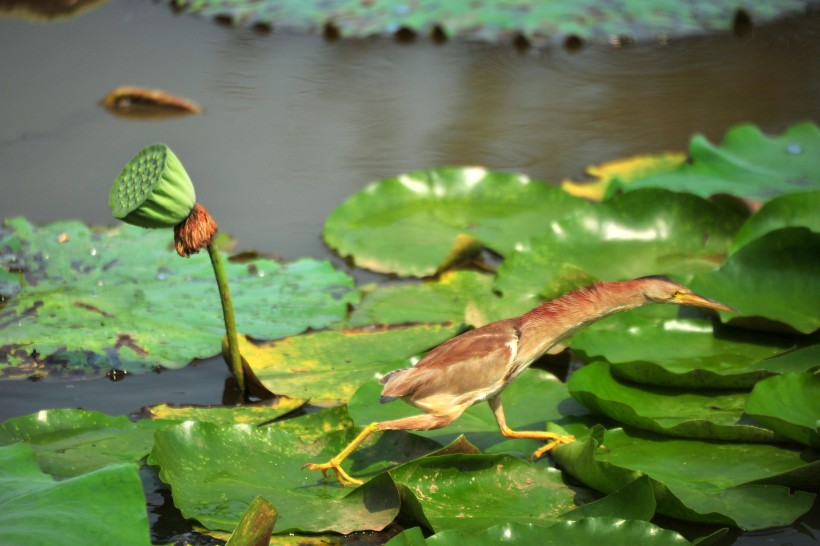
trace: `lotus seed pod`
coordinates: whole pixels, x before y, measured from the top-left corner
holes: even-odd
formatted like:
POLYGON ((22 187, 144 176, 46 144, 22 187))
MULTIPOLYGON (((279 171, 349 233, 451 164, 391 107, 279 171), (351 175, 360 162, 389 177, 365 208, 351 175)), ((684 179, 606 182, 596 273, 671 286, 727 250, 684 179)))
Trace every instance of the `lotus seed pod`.
POLYGON ((109 198, 109 203, 113 216, 127 223, 146 228, 174 227, 188 217, 196 202, 194 187, 181 162, 166 144, 153 144, 140 151, 124 168, 112 186, 109 198))

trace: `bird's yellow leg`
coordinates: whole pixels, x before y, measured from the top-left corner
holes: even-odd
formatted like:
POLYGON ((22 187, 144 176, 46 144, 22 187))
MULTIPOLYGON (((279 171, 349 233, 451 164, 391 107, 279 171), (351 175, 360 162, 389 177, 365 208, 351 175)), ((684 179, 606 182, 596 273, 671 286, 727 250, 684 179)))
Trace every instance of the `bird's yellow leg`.
POLYGON ((575 442, 575 437, 570 435, 561 435, 546 431, 516 431, 509 428, 506 423, 503 407, 501 401, 501 395, 498 394, 488 400, 499 426, 502 435, 508 438, 546 440, 547 444, 534 451, 530 458, 532 460, 539 457, 559 444, 575 442))
POLYGON ((356 438, 352 441, 340 452, 326 463, 307 463, 302 467, 311 470, 320 470, 325 478, 328 478, 327 471, 332 469, 342 486, 359 485, 365 483, 348 475, 341 467, 341 463, 351 454, 370 436, 374 433, 380 430, 378 422, 373 422, 365 427, 356 438))

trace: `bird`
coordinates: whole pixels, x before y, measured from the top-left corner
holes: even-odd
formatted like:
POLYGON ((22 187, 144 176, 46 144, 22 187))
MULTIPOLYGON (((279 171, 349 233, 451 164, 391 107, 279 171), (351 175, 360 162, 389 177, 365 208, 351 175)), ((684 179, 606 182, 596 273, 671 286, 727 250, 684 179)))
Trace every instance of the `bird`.
POLYGON ((306 463, 303 468, 321 471, 326 480, 331 469, 342 486, 362 485, 362 480, 351 477, 340 464, 375 432, 387 430, 430 430, 445 427, 454 421, 469 407, 483 401, 489 403, 502 435, 507 438, 534 439, 548 442, 532 454, 531 459, 536 459, 557 445, 574 441, 575 437, 544 431, 516 431, 507 426, 501 397, 503 390, 536 360, 546 354, 557 354, 566 348, 562 341, 588 325, 611 315, 649 304, 663 303, 695 306, 733 312, 733 308, 694 293, 686 287, 664 276, 654 275, 623 281, 597 282, 543 303, 523 315, 492 322, 454 337, 431 350, 413 366, 392 371, 381 377, 380 382, 383 386, 380 402, 386 403, 399 399, 423 411, 420 415, 368 424, 354 440, 326 463, 306 463))

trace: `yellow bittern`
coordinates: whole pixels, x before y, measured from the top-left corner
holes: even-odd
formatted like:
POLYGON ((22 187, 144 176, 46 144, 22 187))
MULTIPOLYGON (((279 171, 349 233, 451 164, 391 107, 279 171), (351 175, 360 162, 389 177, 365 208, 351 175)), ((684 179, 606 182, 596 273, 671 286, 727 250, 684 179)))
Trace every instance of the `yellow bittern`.
POLYGON ((380 400, 383 404, 399 398, 425 412, 421 415, 369 424, 347 447, 324 464, 309 463, 304 466, 312 470, 321 470, 326 479, 331 468, 342 485, 358 485, 364 482, 351 477, 342 469, 341 464, 364 440, 377 431, 388 430, 430 430, 447 426, 472 405, 487 399, 504 437, 546 440, 546 444, 534 452, 531 458, 536 458, 560 443, 571 443, 575 438, 544 431, 514 431, 507 426, 501 400, 501 393, 505 387, 542 355, 558 353, 565 348, 560 342, 590 324, 613 314, 653 303, 684 304, 734 312, 731 307, 695 294, 682 285, 662 276, 650 276, 622 282, 599 282, 546 302, 521 316, 492 322, 453 338, 432 350, 412 367, 393 371, 383 376, 380 381, 384 386, 380 400))

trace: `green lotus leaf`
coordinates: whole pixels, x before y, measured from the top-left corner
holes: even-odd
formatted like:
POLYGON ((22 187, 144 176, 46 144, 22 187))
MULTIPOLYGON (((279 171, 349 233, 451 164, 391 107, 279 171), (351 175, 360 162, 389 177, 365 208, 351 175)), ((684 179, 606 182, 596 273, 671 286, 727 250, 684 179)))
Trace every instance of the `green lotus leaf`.
POLYGON ((725 134, 723 142, 718 146, 710 143, 704 135, 697 135, 692 138, 689 151, 690 161, 679 169, 670 173, 650 176, 619 187, 624 191, 634 191, 642 188, 657 187, 675 191, 687 192, 706 197, 716 194, 727 194, 762 201, 766 201, 782 194, 820 189, 820 128, 814 123, 805 122, 793 125, 779 136, 766 136, 755 126, 748 124, 736 125, 725 134))
POLYGON ((293 418, 279 420, 266 425, 275 428, 281 428, 297 436, 304 442, 313 442, 330 433, 353 428, 354 424, 348 413, 347 406, 343 405, 317 411, 293 418))
POLYGON ((173 423, 161 420, 146 420, 134 422, 123 416, 115 417, 96 412, 70 409, 41 410, 31 415, 11 418, 0 424, 0 445, 7 445, 24 441, 34 449, 39 465, 45 472, 58 477, 69 477, 81 475, 104 467, 112 463, 132 462, 137 463, 146 457, 152 448, 154 432, 173 423))
POLYGON ((412 326, 371 327, 355 329, 316 332, 286 338, 265 344, 257 344, 244 337, 239 338, 240 351, 246 364, 250 367, 257 381, 272 393, 308 400, 347 400, 361 384, 381 373, 406 364, 408 358, 434 347, 457 334, 459 328, 449 325, 427 324, 412 326))
POLYGON ((727 392, 687 391, 666 388, 642 386, 612 377, 609 363, 598 361, 590 363, 572 374, 568 383, 569 392, 576 399, 592 410, 627 425, 664 435, 687 438, 712 439, 748 442, 769 442, 779 439, 772 431, 755 425, 741 423, 748 392, 727 392))
POLYGON ((587 283, 592 279, 619 280, 657 274, 671 274, 680 281, 687 282, 694 274, 716 269, 722 262, 743 219, 738 215, 695 196, 654 189, 627 193, 562 218, 553 218, 548 229, 512 254, 499 267, 496 288, 506 295, 526 296, 532 299, 557 297, 568 288, 587 283), (563 280, 578 280, 567 285, 563 280))
POLYGON ((494 42, 520 35, 535 45, 544 46, 572 38, 603 44, 615 43, 613 37, 631 41, 655 41, 661 36, 672 38, 732 29, 739 10, 757 26, 781 16, 802 13, 807 9, 804 3, 785 0, 756 3, 742 3, 735 0, 696 0, 664 4, 662 8, 634 0, 627 0, 611 6, 588 2, 547 2, 484 0, 466 3, 435 0, 420 0, 410 3, 393 0, 366 2, 347 0, 302 1, 284 0, 169 0, 179 9, 247 25, 264 24, 291 29, 314 31, 330 25, 342 36, 363 37, 392 34, 403 28, 422 35, 442 33, 446 36, 494 42))
MULTIPOLYGON (((570 347, 584 360, 589 362, 596 358, 603 358, 612 364, 614 375, 642 384, 700 389, 704 388, 731 389, 749 388, 758 380, 779 372, 778 361, 772 358, 793 349, 796 342, 793 337, 723 328, 716 331, 711 319, 681 317, 682 309, 672 305, 656 305, 618 314, 590 326, 574 335, 570 347)), ((791 366, 798 369, 807 369, 812 366, 811 355, 806 358, 797 358, 791 366)))
MULTIPOLYGON (((0 267, 16 276, 20 289, 0 310, 0 377, 9 378, 74 376, 100 373, 112 367, 138 373, 160 366, 179 368, 194 359, 217 355, 224 332, 220 301, 208 256, 199 254, 183 260, 172 249, 173 232, 166 230, 146 230, 125 225, 114 229, 94 229, 75 221, 54 223, 37 228, 21 217, 8 220, 0 231, 0 267)), ((270 259, 255 259, 247 262, 226 264, 231 283, 239 330, 258 339, 272 339, 295 334, 310 328, 322 328, 346 316, 348 304, 359 300, 351 278, 326 262, 305 259, 284 265, 270 259)))
POLYGON ((633 546, 637 544, 649 546, 679 546, 712 544, 726 532, 725 528, 691 543, 679 533, 659 527, 646 521, 607 517, 592 517, 573 521, 561 522, 546 528, 532 523, 527 524, 514 522, 499 524, 479 532, 474 530, 460 529, 447 530, 425 539, 418 527, 406 530, 389 541, 386 546, 439 546, 488 545, 503 544, 527 546, 534 544, 549 546, 604 544, 615 546, 633 546))
POLYGON ((719 270, 699 275, 690 285, 693 290, 703 292, 720 301, 738 309, 740 313, 728 313, 720 312, 722 320, 741 324, 759 318, 775 322, 771 329, 782 329, 782 323, 799 332, 810 333, 820 329, 820 285, 817 281, 820 276, 820 233, 800 227, 772 231, 743 246, 724 263, 719 270))
POLYGON ((151 419, 161 419, 179 422, 184 421, 204 421, 219 424, 242 424, 261 425, 288 414, 304 405, 304 400, 280 397, 272 401, 268 400, 254 404, 229 407, 172 406, 167 404, 162 404, 142 409, 151 419))
POLYGON ((560 472, 507 455, 457 455, 429 456, 401 465, 390 472, 396 482, 407 487, 419 503, 427 521, 434 531, 458 528, 484 528, 504 522, 534 523, 544 525, 554 523, 560 515, 575 508, 575 492, 565 484, 560 472))
POLYGON ((783 436, 820 450, 820 377, 815 373, 787 373, 779 376, 772 377, 758 383, 753 390, 746 404, 746 413, 783 436))
POLYGON ((562 520, 577 520, 594 517, 616 517, 629 520, 642 520, 649 521, 655 514, 657 504, 654 495, 650 481, 647 477, 643 476, 605 496, 596 500, 589 502, 561 515, 562 520))
POLYGON ((820 466, 820 454, 779 446, 757 443, 737 443, 675 439, 642 432, 617 429, 606 431, 596 426, 589 438, 556 447, 553 456, 561 468, 587 485, 605 493, 615 490, 643 475, 650 477, 657 501, 659 513, 688 521, 734 525, 749 531, 790 524, 811 508, 815 495, 802 491, 791 492, 790 487, 812 488, 817 486, 820 466))
POLYGON ((488 274, 465 270, 445 271, 434 281, 430 280, 419 283, 404 283, 393 285, 382 285, 371 290, 363 289, 363 299, 344 324, 355 327, 371 324, 400 324, 426 322, 441 323, 447 322, 462 323, 477 327, 496 320, 522 314, 531 309, 531 304, 517 299, 500 297, 491 289, 495 278, 488 274))
POLYGON ((374 183, 349 198, 328 216, 324 230, 325 242, 342 256, 350 256, 358 266, 380 272, 397 274, 401 276, 429 276, 477 253, 484 246, 501 255, 506 255, 529 238, 548 229, 551 222, 559 218, 586 210, 591 205, 556 188, 534 181, 523 175, 493 172, 473 167, 469 168, 446 168, 408 173, 374 183))
MULTIPOLYGON (((380 530, 390 523, 398 513, 400 501, 396 486, 388 474, 381 474, 354 490, 343 488, 332 476, 325 482, 321 473, 304 471, 302 467, 307 462, 328 460, 354 438, 355 430, 328 433, 317 442, 305 443, 285 429, 243 425, 223 426, 202 422, 188 422, 157 431, 149 463, 160 467, 160 478, 172 487, 175 504, 186 518, 194 518, 210 529, 233 530, 251 501, 259 495, 272 500, 279 516, 274 533, 306 532, 315 533, 329 531, 345 533, 361 530, 380 530)), ((428 452, 431 447, 429 440, 398 432, 379 434, 375 444, 359 450, 351 457, 352 471, 373 474, 428 452)))
POLYGON ((57 481, 40 470, 31 447, 25 444, 0 447, 0 526, 3 543, 42 546, 58 544, 115 544, 123 546, 147 546, 151 544, 148 521, 141 482, 135 464, 114 464, 74 478, 57 481))
MULTIPOLYGON (((549 373, 539 369, 528 369, 505 389, 503 396, 505 413, 508 425, 515 430, 545 430, 545 422, 565 423, 577 421, 591 412, 570 397, 565 384, 549 373)), ((452 441, 461 435, 465 436, 482 451, 493 453, 512 453, 526 458, 542 444, 534 440, 504 439, 488 404, 479 403, 471 407, 455 421, 446 427, 434 430, 414 432, 415 434, 430 438, 443 445, 452 441)), ((379 404, 379 398, 382 386, 375 380, 364 383, 349 401, 348 410, 357 426, 364 426, 372 422, 396 419, 420 414, 419 410, 399 400, 386 404, 379 404)))
POLYGON ((820 217, 817 213, 820 208, 820 191, 793 193, 777 197, 766 203, 743 224, 732 244, 732 253, 754 240, 772 231, 788 227, 806 227, 815 232, 820 232, 820 217))

